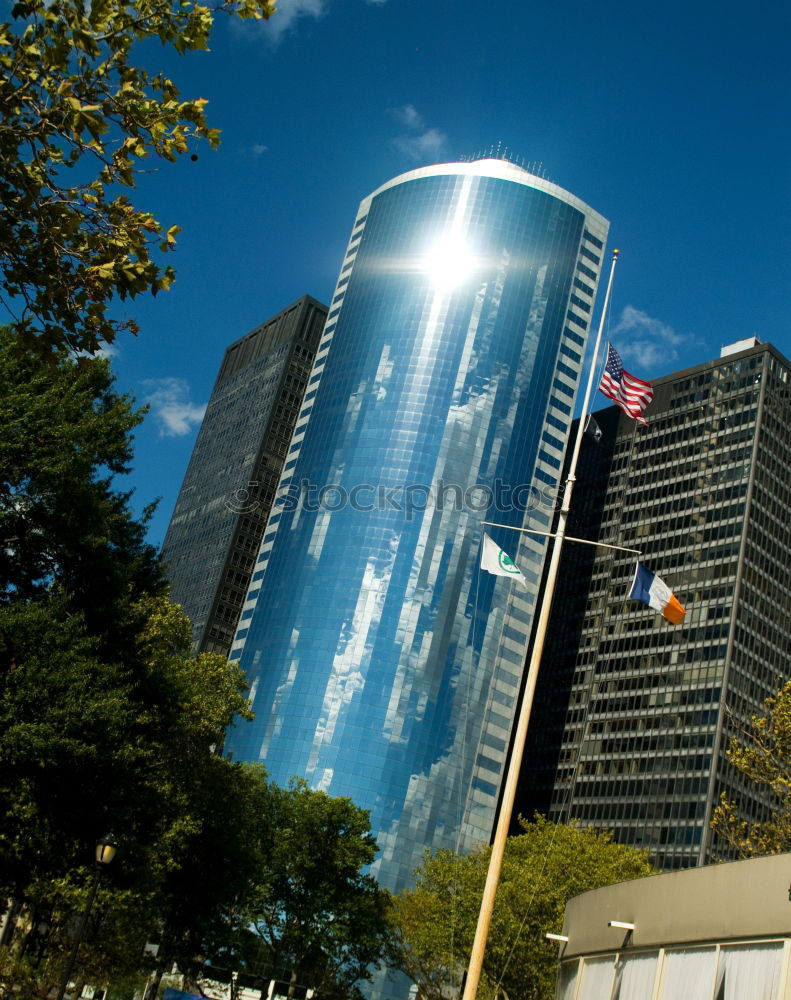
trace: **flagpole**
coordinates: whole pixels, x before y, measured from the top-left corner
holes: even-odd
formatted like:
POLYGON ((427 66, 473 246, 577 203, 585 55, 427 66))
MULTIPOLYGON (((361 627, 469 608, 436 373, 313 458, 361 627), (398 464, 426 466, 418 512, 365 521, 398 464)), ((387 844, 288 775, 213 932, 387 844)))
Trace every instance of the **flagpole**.
MULTIPOLYGON (((593 540, 579 538, 571 536, 565 535, 563 540, 592 546, 625 552, 638 555, 642 555, 642 550, 634 549, 593 540)), ((494 522, 482 521, 481 525, 490 526, 532 534, 536 534, 552 538, 556 538, 558 533, 529 528, 525 528, 502 524, 494 522)))
POLYGON ((611 268, 594 349, 582 412, 567 477, 545 585, 534 638, 530 662, 509 764, 477 925, 464 985, 462 1000, 475 1000, 481 975, 484 955, 511 819, 537 679, 555 587, 575 478, 576 467, 584 431, 584 418, 587 412, 597 370, 597 360, 611 293, 614 272, 619 253, 617 249, 613 251, 611 268))

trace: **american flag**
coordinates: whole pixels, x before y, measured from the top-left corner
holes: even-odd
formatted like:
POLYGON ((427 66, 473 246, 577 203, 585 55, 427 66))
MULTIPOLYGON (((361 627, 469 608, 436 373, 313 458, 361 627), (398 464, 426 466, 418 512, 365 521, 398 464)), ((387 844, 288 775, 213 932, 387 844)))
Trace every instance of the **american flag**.
POLYGON ((622 359, 612 345, 608 345, 608 358, 598 390, 618 405, 622 411, 644 425, 648 425, 642 414, 655 395, 651 384, 631 375, 624 370, 622 359))

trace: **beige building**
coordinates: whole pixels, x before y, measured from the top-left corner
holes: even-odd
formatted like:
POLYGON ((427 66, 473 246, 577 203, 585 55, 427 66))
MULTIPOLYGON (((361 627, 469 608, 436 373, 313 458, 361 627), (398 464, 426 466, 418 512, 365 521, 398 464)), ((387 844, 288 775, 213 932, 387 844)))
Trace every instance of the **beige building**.
POLYGON ((609 886, 581 894, 567 904, 560 948, 561 964, 555 1000, 791 1000, 791 854, 786 854, 657 875, 609 886))

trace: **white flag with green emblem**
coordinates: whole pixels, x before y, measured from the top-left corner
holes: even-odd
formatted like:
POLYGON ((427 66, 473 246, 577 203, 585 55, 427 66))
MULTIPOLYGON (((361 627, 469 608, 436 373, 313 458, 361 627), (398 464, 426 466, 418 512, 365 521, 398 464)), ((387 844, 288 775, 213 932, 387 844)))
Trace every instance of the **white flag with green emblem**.
POLYGON ((526 579, 513 561, 488 535, 484 532, 481 560, 481 568, 497 576, 511 577, 517 579, 523 586, 527 586, 526 579))

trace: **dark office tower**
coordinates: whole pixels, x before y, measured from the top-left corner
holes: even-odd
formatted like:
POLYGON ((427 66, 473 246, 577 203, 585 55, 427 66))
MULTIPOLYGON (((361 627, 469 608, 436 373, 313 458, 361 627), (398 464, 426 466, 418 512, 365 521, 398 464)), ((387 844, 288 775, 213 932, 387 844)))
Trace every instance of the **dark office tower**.
POLYGON ((368 809, 380 850, 373 872, 392 891, 408 884, 427 847, 469 849, 490 837, 546 540, 495 527, 491 535, 525 572, 528 586, 478 571, 483 520, 521 526, 528 512, 537 526, 549 525, 573 408, 607 229, 607 222, 568 192, 502 159, 431 166, 394 178, 363 201, 358 212, 280 486, 281 496, 270 518, 234 649, 250 679, 255 722, 237 724, 225 744, 236 760, 263 761, 273 779, 283 784, 294 775, 368 809))
POLYGON ((195 650, 228 654, 252 571, 327 312, 326 307, 307 295, 227 347, 162 548, 174 602, 181 604, 193 623, 195 650))
POLYGON ((613 829, 618 842, 648 847, 658 866, 668 869, 698 865, 730 853, 712 838, 709 822, 723 790, 758 820, 768 807, 728 764, 725 755, 730 737, 788 677, 791 658, 791 608, 787 583, 791 556, 791 369, 788 361, 770 346, 749 340, 724 349, 720 359, 655 381, 656 395, 644 429, 612 407, 594 416, 603 431, 600 445, 589 440, 581 456, 570 534, 642 550, 642 561, 665 581, 688 611, 682 624, 674 627, 649 608, 628 598, 636 557, 568 543, 561 566, 560 584, 541 670, 523 781, 531 793, 526 807, 549 808, 550 816, 613 829))

